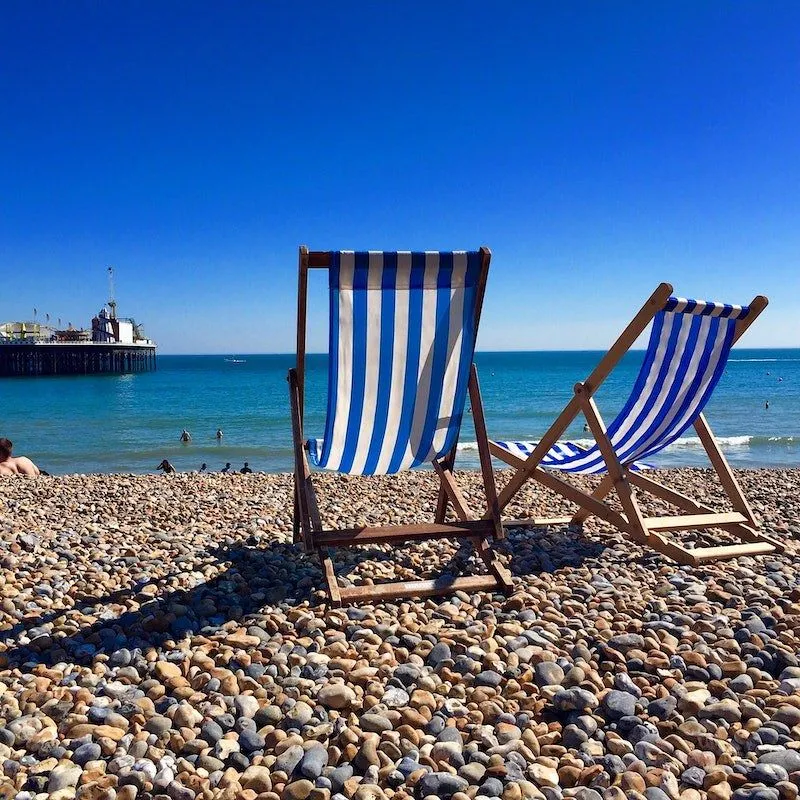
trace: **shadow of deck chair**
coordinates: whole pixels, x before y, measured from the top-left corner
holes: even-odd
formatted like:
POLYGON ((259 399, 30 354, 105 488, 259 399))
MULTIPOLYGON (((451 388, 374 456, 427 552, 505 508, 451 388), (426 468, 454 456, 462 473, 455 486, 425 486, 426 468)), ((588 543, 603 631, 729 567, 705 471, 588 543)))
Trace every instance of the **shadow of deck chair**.
POLYGON ((297 364, 289 373, 295 464, 294 487, 294 535, 307 553, 318 552, 332 604, 410 596, 429 596, 457 591, 508 590, 512 579, 492 550, 491 541, 503 537, 477 375, 472 359, 490 258, 489 249, 469 252, 311 252, 301 246, 299 257, 297 364), (391 474, 430 462, 440 479, 434 522, 430 524, 393 525, 329 530, 323 529, 309 465, 354 475, 391 474), (469 539, 488 568, 488 574, 340 588, 328 548, 451 537, 469 539), (323 439, 304 440, 303 422, 308 272, 315 268, 328 269, 330 310, 327 414, 323 439), (486 504, 477 515, 471 511, 452 474, 467 394, 470 399, 477 438, 486 504), (449 503, 459 522, 444 521, 449 503))
POLYGON ((758 523, 702 412, 725 368, 731 348, 767 305, 767 298, 758 295, 748 307, 673 298, 671 285, 661 283, 585 382, 575 384, 573 397, 539 443, 513 442, 490 442, 491 453, 517 469, 498 497, 501 511, 530 477, 581 507, 574 517, 519 521, 515 524, 583 523, 589 516, 597 515, 631 536, 633 540, 658 550, 683 565, 783 550, 780 542, 758 532, 758 523), (651 456, 671 444, 692 425, 735 511, 718 513, 711 508, 642 474, 640 460, 651 456), (631 395, 616 418, 606 427, 592 396, 651 321, 652 326, 648 347, 631 395), (720 528, 740 538, 741 544, 686 548, 663 532, 720 528), (579 413, 583 414, 596 443, 587 450, 557 441, 579 413), (688 514, 644 518, 637 501, 636 489, 644 490, 688 514), (556 474, 605 474, 594 493, 583 492, 556 474), (615 490, 624 512, 618 513, 604 499, 615 490))

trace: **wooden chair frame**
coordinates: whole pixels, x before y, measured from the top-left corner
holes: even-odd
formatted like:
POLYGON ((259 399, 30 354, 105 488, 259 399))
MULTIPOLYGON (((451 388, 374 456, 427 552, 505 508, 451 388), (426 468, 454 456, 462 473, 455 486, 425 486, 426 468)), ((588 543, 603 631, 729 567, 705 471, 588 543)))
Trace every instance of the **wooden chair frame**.
MULTIPOLYGON (((588 517, 595 515, 630 535, 634 541, 652 547, 682 564, 692 565, 711 560, 761 554, 784 550, 782 543, 761 533, 758 522, 702 412, 694 422, 694 429, 735 511, 721 513, 639 472, 634 472, 621 463, 606 432, 606 427, 593 396, 617 364, 658 313, 663 310, 673 291, 671 284, 662 283, 653 293, 586 380, 575 385, 573 397, 527 458, 518 458, 492 442, 489 447, 493 455, 517 469, 498 497, 499 508, 503 510, 530 477, 579 506, 573 517, 519 520, 504 523, 507 527, 518 525, 582 524, 588 517), (582 412, 595 439, 608 471, 594 491, 590 493, 578 489, 565 479, 543 469, 539 463, 577 416, 582 412), (743 541, 739 544, 689 549, 664 536, 663 532, 707 528, 725 529, 743 541), (687 513, 664 517, 644 517, 637 502, 636 489, 646 491, 687 513), (616 512, 603 500, 615 490, 624 512, 616 512)), ((750 314, 736 321, 733 342, 737 341, 769 303, 765 296, 756 296, 750 304, 750 314)))
MULTIPOLYGON (((476 516, 469 507, 454 478, 453 471, 459 433, 451 450, 443 457, 432 462, 440 480, 434 522, 430 524, 334 529, 323 529, 303 432, 308 274, 310 269, 330 269, 332 257, 331 251, 310 251, 303 245, 299 250, 297 364, 288 373, 295 463, 294 482, 294 541, 301 543, 305 553, 318 553, 332 605, 339 606, 352 601, 389 599, 406 596, 433 596, 461 590, 469 592, 481 590, 508 591, 512 586, 511 576, 492 550, 491 542, 504 536, 498 503, 480 390, 475 365, 471 365, 468 387, 479 453, 486 503, 484 517, 476 516), (338 585, 329 548, 449 537, 469 539, 490 574, 458 577, 444 576, 435 580, 407 581, 343 588, 338 585), (445 522, 445 515, 451 503, 459 522, 445 522)), ((481 247, 481 270, 476 294, 475 325, 477 332, 491 255, 488 248, 481 247)))

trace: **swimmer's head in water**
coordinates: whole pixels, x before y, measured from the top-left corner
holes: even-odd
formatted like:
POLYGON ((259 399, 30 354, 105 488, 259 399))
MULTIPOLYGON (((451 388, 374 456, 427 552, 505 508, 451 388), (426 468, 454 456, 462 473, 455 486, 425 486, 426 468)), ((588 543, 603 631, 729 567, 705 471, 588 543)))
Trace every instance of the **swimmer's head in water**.
POLYGON ((12 452, 13 446, 12 442, 6 438, 0 438, 0 461, 4 461, 10 457, 12 452))

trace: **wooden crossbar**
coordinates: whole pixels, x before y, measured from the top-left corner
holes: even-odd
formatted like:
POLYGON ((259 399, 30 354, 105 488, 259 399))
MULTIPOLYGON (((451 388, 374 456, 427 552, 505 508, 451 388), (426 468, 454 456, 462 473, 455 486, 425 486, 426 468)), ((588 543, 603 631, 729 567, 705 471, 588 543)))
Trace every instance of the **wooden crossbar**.
POLYGON ((544 527, 560 525, 567 525, 572 524, 572 516, 561 516, 563 517, 522 518, 503 520, 503 526, 506 528, 531 527, 544 527))
POLYGON ((767 542, 763 542, 755 543, 748 543, 700 548, 695 548, 689 551, 696 562, 743 556, 762 555, 774 552, 776 548, 771 544, 767 542))
POLYGON ((489 575, 459 577, 445 576, 433 580, 405 581, 386 584, 373 584, 339 589, 342 604, 354 602, 370 601, 374 602, 408 596, 427 597, 449 594, 459 591, 471 592, 484 591, 499 591, 495 576, 489 575))
POLYGON ((673 531, 697 529, 716 527, 721 528, 734 524, 740 524, 747 521, 743 515, 737 512, 729 512, 725 513, 707 513, 691 515, 651 517, 643 519, 648 531, 673 531))
POLYGON ((464 521, 450 524, 444 523, 416 524, 329 530, 324 530, 314 534, 315 545, 332 547, 380 543, 388 543, 394 541, 423 541, 431 539, 460 537, 465 538, 492 534, 493 526, 485 521, 464 521))

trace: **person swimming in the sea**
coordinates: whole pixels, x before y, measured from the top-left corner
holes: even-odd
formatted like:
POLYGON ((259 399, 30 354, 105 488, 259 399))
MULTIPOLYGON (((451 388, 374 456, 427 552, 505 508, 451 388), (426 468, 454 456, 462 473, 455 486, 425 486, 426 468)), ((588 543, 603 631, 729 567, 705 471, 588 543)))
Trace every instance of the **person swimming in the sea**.
POLYGON ((226 462, 225 467, 221 469, 222 474, 223 473, 227 473, 230 471, 231 467, 231 462, 226 462))
POLYGON ((40 476, 41 472, 34 462, 25 456, 12 457, 13 443, 6 438, 0 438, 0 475, 21 475, 29 477, 35 477, 40 476))
POLYGON ((200 467, 199 472, 205 472, 207 469, 207 464, 204 462, 203 462, 200 467))
POLYGON ((174 467, 167 459, 163 459, 158 466, 157 464, 156 470, 161 470, 165 474, 177 473, 174 467))
POLYGON ((189 432, 185 429, 183 429, 181 434, 180 437, 180 441, 183 443, 189 443, 191 440, 191 436, 189 432))
POLYGON ((244 466, 240 469, 240 473, 243 474, 250 474, 254 471, 249 467, 249 462, 244 462, 244 466))

